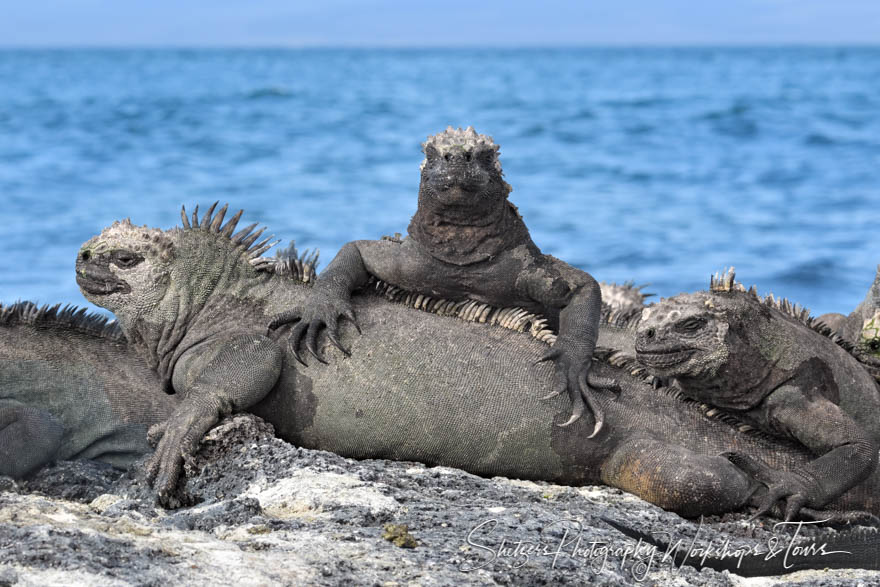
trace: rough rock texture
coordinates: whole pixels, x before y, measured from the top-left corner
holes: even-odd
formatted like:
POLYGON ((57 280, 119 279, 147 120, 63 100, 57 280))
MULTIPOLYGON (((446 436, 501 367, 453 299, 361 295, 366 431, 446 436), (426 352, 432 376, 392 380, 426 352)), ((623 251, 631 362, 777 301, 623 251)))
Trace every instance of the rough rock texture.
MULTIPOLYGON (((197 505, 173 511, 157 510, 146 487, 132 473, 124 474, 92 462, 59 463, 25 482, 0 481, 0 585, 70 585, 260 584, 490 585, 501 584, 638 584, 633 574, 644 570, 621 551, 636 544, 599 521, 605 515, 643 529, 668 530, 688 542, 698 525, 616 489, 593 487, 576 488, 498 478, 485 479, 454 469, 402 462, 345 459, 331 453, 300 449, 275 438, 270 426, 252 415, 229 417, 207 435, 193 461, 188 464, 188 491, 197 505), (565 540, 559 557, 517 554, 517 540, 541 543, 553 551, 565 540), (612 548, 603 566, 598 543, 591 566, 589 552, 594 540, 612 548), (582 524, 580 555, 571 556, 576 528, 566 519, 582 524), (503 537, 508 541, 502 555, 494 560, 488 549, 498 549, 503 537), (480 524, 486 524, 474 533, 469 546, 468 534, 480 524)), ((821 584, 826 585, 878 584, 880 571, 805 571, 781 578, 747 579, 709 570, 675 569, 655 561, 644 584, 727 585, 821 584)), ((728 536, 734 546, 767 542, 770 531, 739 514, 705 520, 699 541, 728 536)))

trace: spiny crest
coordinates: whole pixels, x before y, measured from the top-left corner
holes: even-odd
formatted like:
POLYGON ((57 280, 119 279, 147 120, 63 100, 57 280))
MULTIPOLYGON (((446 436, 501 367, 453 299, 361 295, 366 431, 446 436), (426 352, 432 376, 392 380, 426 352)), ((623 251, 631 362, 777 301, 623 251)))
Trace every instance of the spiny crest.
POLYGON ((0 326, 8 327, 22 324, 45 328, 68 329, 87 334, 115 340, 125 340, 122 332, 117 322, 99 314, 87 312, 86 308, 78 308, 74 306, 57 304, 53 306, 46 305, 38 306, 34 303, 29 301, 20 301, 10 305, 4 306, 0 303, 0 326))
MULTIPOLYGON (((791 318, 830 340, 850 353, 854 346, 847 341, 825 324, 817 321, 808 308, 792 302, 785 298, 777 298, 771 293, 761 299, 754 284, 748 290, 740 283, 735 281, 735 271, 732 267, 722 272, 710 277, 710 291, 714 293, 725 293, 734 292, 745 293, 757 302, 775 310, 790 318, 791 318)), ((711 302, 707 300, 706 305, 709 306, 711 302)))
POLYGON ((600 324, 605 324, 616 328, 625 329, 635 329, 641 319, 643 308, 620 308, 611 306, 603 303, 600 313, 600 324))
POLYGON ((295 247, 295 243, 291 241, 290 245, 285 249, 278 252, 276 257, 252 259, 251 263, 256 269, 273 273, 277 275, 305 283, 314 283, 317 277, 317 268, 319 256, 319 250, 311 252, 307 249, 300 254, 295 247))
POLYGON ((242 247, 248 258, 255 259, 272 247, 279 243, 280 239, 273 241, 273 235, 259 242, 255 242, 267 228, 264 227, 254 233, 257 223, 252 224, 233 234, 244 210, 240 210, 223 226, 223 221, 229 205, 225 204, 215 215, 214 210, 219 202, 215 202, 202 217, 200 222, 198 215, 198 206, 192 211, 191 222, 184 207, 181 208, 181 217, 184 230, 199 230, 224 237, 236 245, 242 247))
POLYGON ((556 341, 556 335, 549 327, 546 318, 523 309, 515 307, 499 308, 473 300, 452 301, 410 292, 374 278, 369 289, 391 301, 420 310, 444 316, 451 316, 467 321, 496 325, 521 332, 528 332, 536 339, 551 345, 556 341))
POLYGON ((712 276, 710 276, 710 291, 716 293, 720 292, 741 291, 746 291, 745 287, 742 284, 735 281, 735 267, 730 267, 721 272, 717 272, 712 276))
MULTIPOLYGON (((492 151, 494 158, 494 164, 496 171, 502 172, 501 164, 498 158, 499 147, 490 136, 476 133, 473 127, 469 125, 464 131, 460 128, 454 129, 450 125, 444 132, 429 136, 422 145, 423 151, 427 153, 428 147, 432 147, 438 151, 441 156, 455 148, 462 149, 468 152, 492 151)), ((420 169, 424 168, 426 160, 421 163, 420 169)))

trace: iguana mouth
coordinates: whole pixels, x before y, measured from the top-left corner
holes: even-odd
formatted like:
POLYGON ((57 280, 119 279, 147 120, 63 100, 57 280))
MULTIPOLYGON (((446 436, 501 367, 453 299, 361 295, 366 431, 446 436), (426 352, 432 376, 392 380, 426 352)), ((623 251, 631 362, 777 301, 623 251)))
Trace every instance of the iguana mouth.
POLYGON ((698 350, 691 348, 677 348, 675 349, 659 349, 648 351, 637 350, 637 357, 640 362, 650 367, 663 368, 668 368, 683 363, 689 359, 698 350))
POLYGON ((107 270, 102 271, 98 268, 89 267, 88 269, 79 265, 76 270, 76 280, 79 287, 87 293, 94 295, 106 295, 117 292, 128 293, 131 291, 129 284, 115 276, 107 270))

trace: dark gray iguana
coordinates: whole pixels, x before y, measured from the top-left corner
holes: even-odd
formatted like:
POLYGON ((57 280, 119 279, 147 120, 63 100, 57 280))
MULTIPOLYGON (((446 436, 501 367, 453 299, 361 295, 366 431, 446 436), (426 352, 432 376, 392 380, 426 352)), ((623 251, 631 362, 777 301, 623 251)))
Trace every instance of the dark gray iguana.
POLYGON ((554 360, 559 383, 553 395, 567 390, 572 403, 572 416, 562 426, 570 425, 585 412, 585 399, 595 416, 595 434, 602 428, 602 413, 590 385, 603 386, 608 383, 587 379, 597 335, 601 303, 600 287, 590 275, 548 255, 543 255, 533 242, 522 219, 508 197, 512 188, 504 181, 497 146, 489 136, 477 134, 471 127, 463 131, 449 128, 425 141, 417 211, 410 222, 407 239, 360 240, 346 244, 325 270, 306 302, 287 309, 272 320, 270 328, 298 320, 290 335, 294 356, 302 362, 297 348, 304 337, 306 347, 317 359, 316 336, 324 326, 331 341, 344 351, 338 340, 338 319, 344 317, 358 325, 350 301, 352 292, 365 285, 372 277, 419 294, 458 301, 470 299, 499 306, 514 306, 547 316, 553 329, 560 333, 554 344, 545 354, 544 360, 554 360))
MULTIPOLYGON (((257 243, 250 226, 233 235, 240 213, 223 226, 225 207, 214 217, 212 208, 200 219, 183 215, 184 227, 164 231, 117 222, 83 245, 77 260, 77 281, 88 299, 114 312, 131 345, 182 398, 176 414, 152 432, 159 446, 147 465, 148 477, 164 502, 171 504, 184 457, 192 453, 205 432, 225 414, 246 409, 273 423, 280 437, 302 447, 329 450, 348 457, 410 460, 455 467, 482 475, 546 480, 568 484, 603 483, 629 491, 660 506, 688 516, 735 510, 752 500, 758 484, 718 453, 734 450, 765 460, 777 469, 794 470, 808 462, 811 454, 793 443, 744 431, 720 415, 709 416, 697 405, 668 390, 656 390, 628 370, 597 360, 593 369, 621 386, 617 399, 598 393, 608 425, 594 438, 592 414, 564 429, 555 424, 565 420, 569 404, 565 397, 540 400, 554 386, 552 367, 534 362, 555 339, 545 320, 518 308, 496 309, 477 301, 457 302, 407 293, 380 283, 378 292, 412 307, 391 303, 369 291, 353 296, 352 303, 366 329, 359 337, 346 322, 340 335, 353 346, 347 359, 322 334, 319 350, 335 355, 332 364, 298 365, 284 342, 289 326, 267 337, 266 317, 305 300, 310 287, 295 279, 256 270, 252 264, 267 242, 257 243)), ((833 507, 877 510, 875 478, 844 495, 833 507)), ((605 340, 628 337, 626 329, 613 329, 605 340)))
POLYGON ((825 314, 816 319, 831 328, 837 336, 841 337, 849 346, 850 351, 878 382, 880 382, 880 266, 878 266, 875 278, 865 298, 848 317, 841 314, 825 314))
POLYGON ((778 436, 796 440, 816 455, 810 462, 795 470, 779 471, 750 456, 735 452, 728 457, 770 489, 758 513, 767 512, 780 498, 786 502, 786 519, 791 519, 803 505, 818 509, 867 478, 877 467, 880 438, 880 389, 854 358, 827 337, 809 328, 808 312, 772 298, 759 299, 754 289, 749 292, 734 280, 733 271, 713 279, 709 292, 683 294, 662 301, 643 311, 635 344, 638 360, 655 376, 672 379, 685 395, 733 413, 758 428, 778 436))
POLYGON ((129 352, 125 339, 116 323, 108 323, 106 318, 69 307, 38 307, 28 301, 0 307, 0 474, 20 479, 53 460, 94 459, 124 468, 151 450, 146 438, 147 428, 168 418, 177 405, 176 397, 165 394, 155 373, 129 352))

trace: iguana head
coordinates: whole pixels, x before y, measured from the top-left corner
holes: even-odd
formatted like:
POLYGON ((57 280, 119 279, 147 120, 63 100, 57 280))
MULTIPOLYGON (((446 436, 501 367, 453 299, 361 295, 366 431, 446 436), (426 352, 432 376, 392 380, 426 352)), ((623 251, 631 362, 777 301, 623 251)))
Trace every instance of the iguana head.
POLYGON ((728 361, 729 351, 727 336, 730 327, 727 309, 710 293, 701 292, 692 294, 684 294, 663 300, 643 310, 637 333, 635 348, 638 359, 654 376, 673 377, 685 376, 697 378, 710 377, 717 373, 728 361))
POLYGON ((472 209, 477 212, 498 208, 506 199, 512 188, 503 180, 502 170, 498 155, 499 148, 489 136, 476 133, 472 126, 464 130, 448 127, 446 131, 429 137, 423 145, 425 156, 421 166, 420 206, 425 205, 472 209))
POLYGON ((176 248, 171 237, 159 229, 136 226, 127 219, 115 222, 82 246, 76 259, 76 280, 85 297, 90 301, 115 313, 124 313, 129 306, 129 299, 138 298, 138 305, 132 306, 133 310, 148 310, 153 307, 164 297, 170 282, 171 266, 176 248))
POLYGON ((165 230, 134 225, 128 220, 115 223, 84 244, 78 253, 76 265, 77 281, 86 299, 113 312, 130 340, 133 335, 157 345, 173 346, 177 341, 165 340, 172 329, 180 337, 186 330, 191 317, 200 312, 211 298, 223 303, 270 277, 267 273, 257 273, 250 263, 278 241, 270 242, 272 237, 256 242, 264 230, 254 231, 255 223, 234 234, 241 210, 223 226, 226 205, 214 215, 215 203, 199 221, 197 207, 190 220, 182 209, 183 226, 165 230))

